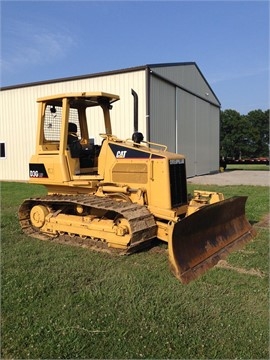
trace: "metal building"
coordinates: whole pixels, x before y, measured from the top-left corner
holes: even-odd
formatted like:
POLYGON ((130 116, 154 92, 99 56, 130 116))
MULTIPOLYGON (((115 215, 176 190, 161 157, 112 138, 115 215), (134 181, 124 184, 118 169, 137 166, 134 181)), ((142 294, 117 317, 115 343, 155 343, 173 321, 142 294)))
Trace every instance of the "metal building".
MULTIPOLYGON (((131 138, 134 128, 143 133, 146 140, 167 145, 169 151, 185 154, 187 161, 187 176, 190 177, 218 171, 219 167, 219 131, 220 109, 221 104, 195 62, 182 63, 154 64, 107 72, 6 87, 1 89, 0 126, 0 180, 28 180, 28 162, 35 148, 37 117, 37 98, 53 94, 72 92, 102 91, 120 95, 121 100, 115 103, 111 113, 113 134, 121 138, 131 138), (135 104, 139 106, 134 112, 135 104)), ((90 135, 100 144, 99 134, 104 129, 95 129, 95 133, 90 135)))

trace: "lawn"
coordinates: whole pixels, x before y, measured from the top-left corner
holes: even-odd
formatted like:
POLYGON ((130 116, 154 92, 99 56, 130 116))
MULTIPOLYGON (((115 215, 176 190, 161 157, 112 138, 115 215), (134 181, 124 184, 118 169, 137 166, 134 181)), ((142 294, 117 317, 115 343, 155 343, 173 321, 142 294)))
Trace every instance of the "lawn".
POLYGON ((269 171, 269 165, 263 164, 228 164, 226 168, 226 170, 240 170, 265 171, 269 171))
POLYGON ((2 359, 140 359, 269 359, 269 310, 268 291, 269 231, 259 222, 269 211, 269 195, 267 187, 240 186, 207 186, 189 185, 189 192, 196 188, 223 192, 226 198, 235 195, 249 195, 246 209, 247 217, 257 230, 257 237, 242 250, 230 255, 227 261, 230 268, 216 267, 189 285, 182 285, 169 271, 166 246, 162 245, 147 251, 124 257, 113 256, 105 253, 92 252, 86 249, 56 244, 27 237, 20 230, 17 215, 18 206, 25 198, 45 194, 44 187, 20 183, 1 182, 1 210, 2 318, 1 355, 2 359))

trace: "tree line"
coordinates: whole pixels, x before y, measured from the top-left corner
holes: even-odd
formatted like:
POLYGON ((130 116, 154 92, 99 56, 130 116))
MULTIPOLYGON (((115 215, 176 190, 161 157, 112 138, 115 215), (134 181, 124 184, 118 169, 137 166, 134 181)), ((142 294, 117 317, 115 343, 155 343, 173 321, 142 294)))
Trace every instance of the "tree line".
POLYGON ((248 158, 269 157, 269 109, 265 111, 257 110, 250 111, 247 115, 242 115, 238 112, 229 108, 228 110, 221 111, 220 122, 220 156, 223 158, 241 159, 248 158))

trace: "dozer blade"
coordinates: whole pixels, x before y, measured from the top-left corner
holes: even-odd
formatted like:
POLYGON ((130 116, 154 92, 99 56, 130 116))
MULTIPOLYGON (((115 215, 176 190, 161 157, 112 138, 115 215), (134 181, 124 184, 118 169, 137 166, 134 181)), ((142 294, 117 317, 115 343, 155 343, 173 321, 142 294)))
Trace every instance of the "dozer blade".
POLYGON ((248 197, 232 197, 232 198, 206 206, 175 224, 170 241, 168 245, 170 264, 175 275, 182 283, 186 284, 197 278, 207 270, 215 265, 220 259, 224 259, 231 252, 240 248, 254 237, 255 232, 245 216, 245 204, 248 197))

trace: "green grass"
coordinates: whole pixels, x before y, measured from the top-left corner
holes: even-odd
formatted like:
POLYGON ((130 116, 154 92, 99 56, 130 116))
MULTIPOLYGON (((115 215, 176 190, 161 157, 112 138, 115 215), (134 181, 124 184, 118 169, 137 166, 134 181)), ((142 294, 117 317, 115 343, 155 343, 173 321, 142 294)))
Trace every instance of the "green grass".
POLYGON ((228 164, 226 168, 226 171, 235 170, 246 170, 265 171, 269 171, 269 165, 263 164, 228 164))
MULTIPOLYGON (((17 215, 18 206, 25 198, 45 194, 43 187, 19 183, 2 182, 1 186, 2 208, 1 230, 2 290, 2 320, 1 359, 76 359, 135 359, 145 358, 152 359, 269 359, 269 332, 268 271, 268 229, 260 227, 256 238, 242 250, 230 255, 227 261, 235 268, 245 269, 247 273, 216 267, 197 280, 185 286, 178 282, 169 269, 166 247, 161 246, 160 251, 151 250, 126 257, 112 256, 108 254, 91 252, 85 249, 61 245, 34 239, 23 235, 19 227, 17 215), (255 275, 248 271, 256 270, 255 275)), ((226 197, 245 194, 249 196, 246 208, 247 217, 255 226, 269 210, 269 199, 268 188, 247 186, 205 186, 189 185, 189 192, 196 188, 224 192, 226 197)))

